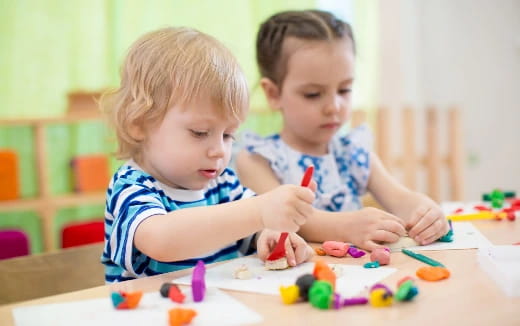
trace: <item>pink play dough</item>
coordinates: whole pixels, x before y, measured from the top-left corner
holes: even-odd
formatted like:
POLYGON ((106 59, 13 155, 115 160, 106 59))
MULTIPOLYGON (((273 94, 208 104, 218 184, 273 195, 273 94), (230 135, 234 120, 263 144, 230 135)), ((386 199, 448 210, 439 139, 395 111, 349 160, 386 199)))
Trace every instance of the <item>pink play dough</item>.
POLYGON ((345 257, 350 246, 346 243, 337 241, 325 241, 322 245, 323 250, 327 253, 326 254, 331 256, 338 257, 345 257))

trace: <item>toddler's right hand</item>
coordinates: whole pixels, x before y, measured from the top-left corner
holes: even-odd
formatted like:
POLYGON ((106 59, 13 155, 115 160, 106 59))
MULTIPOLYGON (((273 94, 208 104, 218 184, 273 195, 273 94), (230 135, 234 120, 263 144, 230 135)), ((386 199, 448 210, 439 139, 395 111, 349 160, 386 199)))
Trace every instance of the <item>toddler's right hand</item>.
POLYGON ((371 251, 375 249, 385 247, 379 243, 392 243, 398 241, 400 237, 405 236, 407 232, 406 231, 404 221, 393 215, 382 210, 372 207, 365 207, 359 211, 361 216, 354 216, 350 224, 352 237, 350 238, 350 242, 359 247, 366 250, 371 251))
POLYGON ((295 232, 299 230, 300 226, 304 224, 314 211, 312 204, 315 198, 314 192, 310 188, 287 184, 278 187, 257 197, 261 199, 260 214, 264 228, 280 231, 295 232))

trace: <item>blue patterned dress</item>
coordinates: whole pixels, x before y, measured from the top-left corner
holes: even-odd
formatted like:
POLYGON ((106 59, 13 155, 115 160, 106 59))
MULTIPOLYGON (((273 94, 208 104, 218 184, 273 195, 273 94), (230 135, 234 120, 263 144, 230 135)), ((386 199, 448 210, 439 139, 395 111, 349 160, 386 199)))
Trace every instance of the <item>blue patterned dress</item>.
POLYGON ((372 139, 368 126, 363 125, 352 130, 346 135, 337 135, 330 141, 328 153, 322 156, 314 156, 301 153, 288 146, 281 138, 278 133, 264 138, 252 133, 245 133, 243 139, 246 150, 261 156, 269 162, 272 169, 282 184, 300 184, 302 176, 307 166, 314 165, 315 169, 313 177, 318 186, 314 207, 329 211, 348 211, 357 210, 362 207, 360 197, 366 192, 370 170, 370 151, 372 139))

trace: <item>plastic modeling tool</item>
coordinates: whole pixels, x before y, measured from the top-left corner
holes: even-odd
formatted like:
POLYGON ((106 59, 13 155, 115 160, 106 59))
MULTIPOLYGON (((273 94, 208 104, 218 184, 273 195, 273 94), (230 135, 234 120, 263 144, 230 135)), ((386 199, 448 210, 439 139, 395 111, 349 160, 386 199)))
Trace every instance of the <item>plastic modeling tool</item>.
MULTIPOLYGON (((270 270, 275 270, 284 269, 289 266, 287 261, 285 247, 285 242, 288 236, 288 232, 282 232, 278 241, 275 247, 271 253, 267 258, 265 263, 265 267, 270 270)), ((311 181, 314 169, 314 166, 311 165, 307 167, 301 182, 301 186, 307 187, 311 181)))
POLYGON ((301 186, 306 187, 308 186, 312 178, 314 167, 315 166, 312 165, 308 166, 305 172, 301 182, 301 186))
POLYGON ((282 232, 278 241, 275 247, 271 253, 267 258, 265 263, 265 267, 270 270, 278 270, 287 268, 288 266, 287 258, 286 257, 285 242, 288 236, 288 232, 282 232))

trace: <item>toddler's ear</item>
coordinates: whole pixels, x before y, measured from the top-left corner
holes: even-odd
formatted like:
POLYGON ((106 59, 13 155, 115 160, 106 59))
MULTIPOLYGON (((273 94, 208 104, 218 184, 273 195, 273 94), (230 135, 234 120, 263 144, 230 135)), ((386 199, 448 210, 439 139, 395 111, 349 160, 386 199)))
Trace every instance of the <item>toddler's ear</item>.
POLYGON ((146 135, 144 128, 141 123, 137 121, 133 121, 130 125, 128 132, 131 137, 136 141, 140 142, 144 140, 146 135))
POLYGON ((260 80, 260 84, 263 90, 267 100, 271 108, 276 109, 280 109, 280 92, 279 88, 271 79, 264 77, 260 80))

